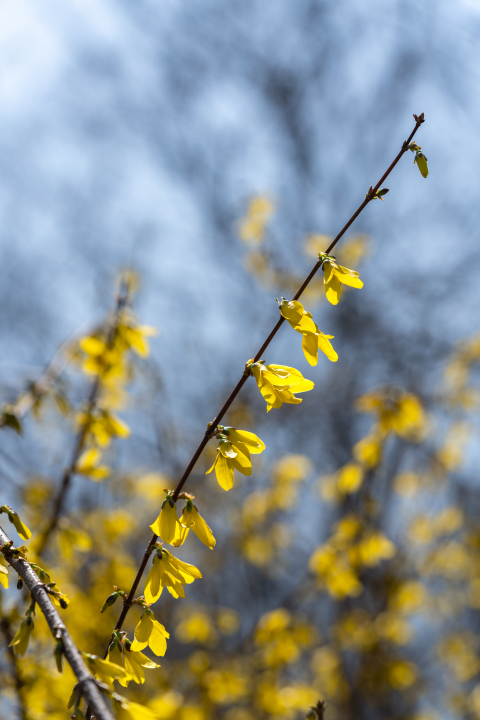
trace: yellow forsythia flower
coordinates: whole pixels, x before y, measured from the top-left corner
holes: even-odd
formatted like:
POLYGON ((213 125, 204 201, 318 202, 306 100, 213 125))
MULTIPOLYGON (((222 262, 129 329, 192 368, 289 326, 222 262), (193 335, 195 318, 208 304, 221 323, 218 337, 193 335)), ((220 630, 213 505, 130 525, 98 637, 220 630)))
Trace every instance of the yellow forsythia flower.
POLYGON ((160 596, 165 586, 174 598, 185 597, 183 586, 193 583, 196 578, 202 578, 201 572, 194 566, 184 562, 173 556, 164 547, 159 547, 153 559, 153 565, 146 578, 145 591, 145 600, 149 603, 154 603, 160 596))
POLYGON ((94 655, 83 653, 83 655, 91 672, 98 676, 104 682, 109 683, 113 680, 118 680, 126 678, 128 674, 124 668, 107 660, 104 660, 94 655))
POLYGON ((358 556, 361 563, 366 566, 373 567, 377 566, 383 559, 391 559, 396 553, 396 547, 384 534, 378 531, 372 531, 365 536, 360 542, 357 547, 358 556))
POLYGON ((337 488, 341 496, 354 493, 361 487, 364 477, 364 469, 359 465, 353 462, 349 462, 336 472, 336 479, 337 488))
POLYGON ((311 390, 314 386, 313 382, 304 378, 302 374, 294 368, 275 364, 266 365, 261 361, 247 364, 258 385, 260 391, 267 403, 267 413, 273 408, 279 409, 283 403, 294 404, 302 403, 302 399, 297 398, 294 393, 303 392, 311 390))
POLYGON ((320 332, 317 326, 313 321, 311 313, 305 310, 302 304, 297 301, 288 301, 282 297, 279 303, 280 311, 282 315, 289 323, 293 329, 303 335, 302 348, 306 358, 310 365, 315 366, 318 361, 318 349, 322 350, 330 360, 334 362, 338 360, 338 356, 334 349, 329 341, 335 336, 326 335, 320 332))
POLYGON ((131 650, 134 652, 142 650, 148 645, 155 654, 159 656, 164 656, 167 648, 167 644, 166 639, 170 637, 164 626, 156 620, 155 615, 152 610, 146 608, 143 612, 140 621, 137 625, 134 632, 134 641, 131 646, 131 650))
POLYGON ((79 428, 85 426, 86 440, 91 443, 100 445, 102 447, 107 447, 110 443, 113 436, 126 437, 130 436, 130 428, 112 412, 99 408, 95 408, 90 414, 84 413, 80 413, 77 418, 77 424, 79 428))
POLYGON ((360 412, 375 413, 377 417, 377 432, 381 437, 391 433, 394 433, 404 438, 418 441, 422 438, 427 430, 427 419, 419 398, 400 389, 387 387, 372 391, 358 398, 356 406, 360 412))
POLYGON ((264 237, 266 226, 269 219, 274 210, 274 206, 272 200, 266 196, 258 196, 251 199, 248 205, 246 216, 240 221, 238 231, 241 240, 248 243, 261 243, 264 237))
POLYGON ((82 453, 75 466, 75 472, 77 473, 86 475, 95 480, 101 480, 109 476, 112 470, 107 466, 98 464, 101 458, 101 451, 97 448, 91 448, 82 453))
POLYGON ((156 328, 150 326, 136 325, 133 319, 130 318, 117 326, 117 331, 121 338, 125 343, 127 347, 141 357, 147 357, 149 354, 149 346, 146 338, 159 334, 156 328))
POLYGON ((34 627, 33 619, 30 616, 23 620, 13 639, 9 645, 9 647, 13 647, 15 654, 23 656, 28 648, 29 640, 34 627))
POLYGON ((143 684, 145 681, 145 674, 143 668, 148 668, 153 669, 161 666, 152 661, 145 655, 142 652, 130 650, 131 643, 125 639, 125 645, 119 645, 117 641, 114 646, 109 650, 108 659, 118 666, 122 661, 126 672, 126 676, 122 678, 117 678, 119 683, 126 688, 131 680, 138 684, 143 684))
POLYGON ((158 715, 150 709, 138 704, 127 700, 114 692, 112 698, 117 720, 158 720, 158 715))
POLYGON ((337 264, 334 257, 321 252, 318 259, 323 262, 324 274, 324 284, 327 298, 330 303, 336 305, 340 299, 342 291, 342 284, 357 288, 363 288, 363 283, 359 278, 359 273, 337 264))
POLYGON ((382 455, 382 444, 381 439, 377 433, 371 433, 370 434, 356 443, 353 449, 353 453, 356 459, 363 465, 368 468, 373 468, 380 462, 382 455))
POLYGON ((215 469, 217 480, 222 488, 227 491, 233 486, 233 477, 235 469, 247 476, 251 475, 252 468, 250 455, 261 453, 265 448, 264 443, 255 434, 245 431, 239 430, 229 427, 218 426, 217 437, 219 441, 216 458, 212 466, 206 473, 207 475, 215 469))
POLYGON ((23 523, 19 516, 17 512, 13 510, 10 506, 2 505, 0 508, 0 513, 6 513, 10 522, 13 524, 18 534, 22 539, 27 540, 31 538, 32 534, 28 527, 23 523))
POLYGON ((176 504, 171 499, 171 491, 166 490, 167 498, 162 502, 161 511, 156 521, 150 526, 154 533, 158 536, 165 542, 170 544, 174 540, 178 523, 176 508, 176 504))
POLYGON ((191 499, 187 499, 186 504, 179 522, 181 527, 180 532, 177 532, 176 536, 172 543, 176 547, 182 545, 186 538, 190 528, 204 544, 211 549, 215 546, 216 542, 211 529, 198 512, 198 510, 191 499))
POLYGON ((12 513, 11 521, 14 525, 16 529, 18 534, 22 539, 27 540, 31 538, 32 534, 28 527, 23 523, 17 513, 12 513))

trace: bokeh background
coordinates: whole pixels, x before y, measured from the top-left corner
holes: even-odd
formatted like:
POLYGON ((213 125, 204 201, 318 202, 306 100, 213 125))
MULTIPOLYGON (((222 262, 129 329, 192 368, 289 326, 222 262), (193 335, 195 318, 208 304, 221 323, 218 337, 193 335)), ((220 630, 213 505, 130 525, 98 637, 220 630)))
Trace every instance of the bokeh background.
MULTIPOLYGON (((424 112, 426 121, 415 137, 428 158, 430 175, 424 180, 408 152, 388 180, 386 201, 370 203, 345 239, 345 263, 360 271, 365 288, 346 292, 337 308, 328 304, 317 286, 304 301, 322 331, 336 336, 337 364, 321 356, 317 368, 308 368, 293 330, 285 326, 271 345, 265 360, 297 367, 317 384, 301 404, 268 413, 252 381, 226 421, 256 432, 268 446, 252 475, 223 497, 204 475, 214 451, 201 460, 190 485, 218 539, 216 561, 194 548, 188 558, 202 566, 205 590, 190 586, 187 600, 207 609, 229 608, 236 616, 235 634, 173 632, 191 606, 167 599, 165 609, 173 639, 156 680, 149 680, 140 697, 164 717, 215 718, 304 717, 312 697, 327 699, 329 717, 476 717, 480 711, 480 690, 475 696, 479 619, 475 606, 477 490, 476 389, 465 383, 478 354, 478 222, 480 2, 434 1, 363 4, 320 0, 223 2, 70 0, 63 3, 0 2, 0 394, 1 401, 12 404, 67 340, 94 333, 114 305, 115 283, 121 269, 132 268, 141 280, 132 306, 141 322, 159 328, 148 358, 134 361, 128 401, 119 411, 132 433, 107 451, 113 475, 102 483, 76 476, 65 507, 72 527, 107 533, 95 540, 103 551, 74 553, 69 561, 80 586, 61 565, 60 547, 51 550, 51 562, 72 591, 100 605, 119 572, 111 544, 118 541, 127 569, 121 581, 127 587, 149 535, 153 502, 162 502, 157 487, 173 486, 225 398, 277 319, 276 297, 292 295, 315 261, 313 236, 334 236, 383 173, 414 126, 412 114, 424 112), (397 546, 397 554, 362 578, 363 595, 332 594, 308 566, 312 552, 335 534, 335 522, 353 512, 397 546), (419 583, 433 565, 417 566, 421 555, 409 525, 419 512, 429 527, 421 542, 444 548, 443 526, 459 537, 447 579, 427 580, 411 611, 430 610, 412 621, 411 637, 403 645, 376 635, 349 644, 332 631, 354 612, 356 626, 364 628, 389 607, 389 594, 400 580, 419 583), (358 412, 356 398, 377 388, 387 404, 410 392, 424 408, 413 427, 384 430, 384 464, 376 464, 368 493, 336 492, 324 479, 352 460, 352 447, 370 431, 371 419, 358 412), (283 457, 302 479, 301 491, 283 507, 258 511, 257 543, 244 540, 256 525, 241 509, 252 493, 276 487, 283 457), (292 640, 299 651, 268 663, 253 628, 280 608, 291 615, 274 616, 272 635, 304 622, 314 643, 292 640), (270 208, 259 234, 241 232, 255 196, 270 208), (214 673, 228 661, 237 662, 230 685, 214 673), (380 678, 391 657, 407 665, 380 678), (123 531, 101 530, 99 518, 123 525, 123 531), (451 510, 450 523, 432 518, 451 510), (409 471, 405 487, 394 478, 409 471), (252 674, 265 679, 261 691, 252 674), (111 564, 98 563, 105 552, 111 564)), ((0 438, 1 501, 24 509, 32 527, 43 520, 75 444, 73 409, 65 418, 47 404, 39 420, 26 416, 21 437, 6 428, 0 438)), ((26 663, 17 695, 8 674, 12 659, 4 656, 6 699, 0 707, 6 719, 27 703, 26 718, 64 717, 62 692, 32 704, 52 659, 26 663)), ((101 654, 116 615, 111 610, 82 635, 82 614, 72 630, 83 649, 101 654)), ((61 388, 78 410, 91 381, 73 361, 61 376, 61 388)), ((6 616, 22 612, 16 591, 7 596, 6 616)), ((42 641, 30 652, 42 659, 42 641)))

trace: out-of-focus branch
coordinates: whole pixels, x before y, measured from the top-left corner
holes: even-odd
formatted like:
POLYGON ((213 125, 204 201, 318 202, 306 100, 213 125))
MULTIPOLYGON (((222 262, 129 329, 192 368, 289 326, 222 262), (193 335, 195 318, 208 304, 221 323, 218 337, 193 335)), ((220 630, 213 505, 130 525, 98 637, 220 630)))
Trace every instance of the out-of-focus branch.
POLYGON ((6 651, 8 655, 11 667, 11 672, 16 692, 18 703, 18 717, 22 720, 30 720, 24 700, 23 688, 24 684, 20 675, 17 657, 10 645, 13 639, 9 618, 3 616, 0 621, 0 631, 4 636, 6 643, 6 651))
POLYGON ((4 403, 0 408, 0 428, 5 427, 12 427, 19 432, 21 432, 21 421, 28 413, 39 399, 49 393, 54 387, 56 382, 70 361, 72 356, 66 351, 71 341, 69 338, 60 347, 41 375, 24 390, 19 395, 13 403, 4 403))
MULTIPOLYGON (((40 536, 36 548, 36 553, 39 558, 44 551, 51 536, 58 524, 73 474, 78 460, 84 448, 88 430, 88 423, 84 423, 78 433, 70 460, 63 473, 59 489, 53 501, 53 505, 50 517, 45 529, 40 536)), ((115 340, 115 334, 122 312, 129 302, 130 294, 130 286, 127 282, 121 284, 118 293, 114 312, 107 335, 106 344, 107 351, 111 349, 115 340)), ((90 416, 96 404, 101 387, 101 377, 99 373, 92 384, 87 403, 86 417, 90 416)))
POLYGON ((316 706, 312 706, 310 711, 307 716, 306 720, 324 720, 324 717, 326 706, 325 702, 319 700, 316 706))
POLYGON ((97 720, 113 720, 113 716, 108 707, 95 679, 87 670, 80 652, 74 643, 66 627, 51 600, 45 585, 40 580, 27 562, 21 557, 12 555, 10 548, 10 539, 0 526, 0 543, 5 560, 21 577, 44 616, 54 638, 58 640, 60 635, 63 645, 63 653, 77 678, 80 692, 86 699, 93 711, 97 720))

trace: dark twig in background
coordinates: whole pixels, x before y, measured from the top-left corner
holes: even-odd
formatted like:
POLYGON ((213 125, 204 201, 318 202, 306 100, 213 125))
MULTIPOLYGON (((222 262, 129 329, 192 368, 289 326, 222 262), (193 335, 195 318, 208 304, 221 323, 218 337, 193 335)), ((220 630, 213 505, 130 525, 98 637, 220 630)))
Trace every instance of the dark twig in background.
MULTIPOLYGON (((84 449, 89 424, 84 422, 77 436, 73 452, 69 463, 64 471, 59 489, 54 499, 51 515, 45 529, 39 538, 36 551, 39 558, 45 550, 51 536, 58 524, 72 477, 75 472, 75 468, 79 458, 84 449)), ((129 302, 129 283, 122 283, 119 289, 114 312, 107 335, 106 344, 107 351, 112 348, 115 338, 116 330, 122 312, 129 302)), ((91 387, 87 403, 86 413, 87 417, 91 414, 96 404, 101 386, 101 378, 100 373, 95 379, 91 387)))
POLYGON ((10 645, 14 636, 11 629, 11 622, 9 617, 3 616, 0 621, 0 630, 5 640, 6 648, 11 668, 11 674, 17 697, 18 705, 18 716, 20 720, 30 720, 25 703, 23 690, 24 686, 24 683, 21 676, 17 657, 10 645))

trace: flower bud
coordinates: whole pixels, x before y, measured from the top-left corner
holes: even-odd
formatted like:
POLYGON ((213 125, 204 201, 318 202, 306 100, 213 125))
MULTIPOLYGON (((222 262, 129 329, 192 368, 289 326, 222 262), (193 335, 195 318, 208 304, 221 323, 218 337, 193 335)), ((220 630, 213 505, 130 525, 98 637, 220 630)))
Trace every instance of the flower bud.
POLYGON ((101 609, 101 613, 103 613, 107 608, 108 607, 113 606, 119 594, 119 592, 115 592, 108 596, 107 598, 103 604, 101 609))

